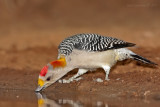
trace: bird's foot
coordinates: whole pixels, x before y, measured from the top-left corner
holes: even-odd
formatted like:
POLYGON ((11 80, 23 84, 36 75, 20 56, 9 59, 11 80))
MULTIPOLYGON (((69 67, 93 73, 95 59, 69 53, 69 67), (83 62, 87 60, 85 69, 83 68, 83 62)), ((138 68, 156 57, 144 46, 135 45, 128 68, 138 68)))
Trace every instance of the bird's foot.
POLYGON ((84 78, 81 77, 76 78, 73 80, 78 81, 84 78))
POLYGON ((64 79, 62 79, 57 82, 61 83, 70 83, 71 81, 64 79))
POLYGON ((107 78, 104 79, 107 81, 111 80, 107 77, 107 78))
POLYGON ((108 74, 106 74, 105 79, 107 81, 109 81, 110 80, 108 76, 108 74))
POLYGON ((82 77, 80 77, 76 78, 72 79, 74 78, 67 79, 69 80, 64 79, 57 81, 60 83, 70 83, 75 80, 76 81, 78 81, 82 79, 82 77))

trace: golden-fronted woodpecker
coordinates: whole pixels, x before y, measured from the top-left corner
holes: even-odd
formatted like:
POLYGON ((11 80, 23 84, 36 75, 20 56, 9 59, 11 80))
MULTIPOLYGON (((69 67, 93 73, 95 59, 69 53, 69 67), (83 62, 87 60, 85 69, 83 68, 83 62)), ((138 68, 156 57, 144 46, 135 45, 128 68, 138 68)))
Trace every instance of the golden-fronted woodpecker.
POLYGON ((133 59, 147 64, 151 64, 155 65, 155 63, 136 54, 130 50, 125 47, 131 47, 135 46, 135 44, 127 42, 111 37, 107 37, 96 34, 78 34, 67 38, 61 42, 58 48, 58 59, 49 63, 45 66, 42 69, 39 75, 38 84, 38 88, 34 91, 38 92, 54 83, 61 78, 66 74, 72 70, 76 68, 78 68, 78 70, 77 74, 67 80, 61 81, 64 83, 69 83, 74 80, 78 77, 90 70, 98 68, 103 68, 106 74, 105 79, 105 80, 109 80, 108 76, 111 68, 117 61, 121 61, 127 59, 133 59))

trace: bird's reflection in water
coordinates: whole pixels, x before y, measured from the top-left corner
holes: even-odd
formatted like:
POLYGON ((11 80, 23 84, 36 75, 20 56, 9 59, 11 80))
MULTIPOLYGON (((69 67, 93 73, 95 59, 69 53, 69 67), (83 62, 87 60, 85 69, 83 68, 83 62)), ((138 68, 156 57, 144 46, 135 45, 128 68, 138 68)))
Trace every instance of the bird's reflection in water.
POLYGON ((56 101, 49 99, 44 95, 39 93, 36 93, 38 100, 38 107, 61 107, 56 101))
POLYGON ((69 107, 86 107, 90 106, 99 107, 108 107, 108 105, 106 102, 105 105, 102 101, 98 101, 94 102, 96 101, 93 102, 91 102, 95 104, 88 104, 91 103, 90 100, 86 105, 85 101, 84 103, 80 101, 69 99, 53 99, 55 100, 47 98, 46 95, 40 93, 36 93, 38 100, 38 107, 66 107, 64 106, 69 107))

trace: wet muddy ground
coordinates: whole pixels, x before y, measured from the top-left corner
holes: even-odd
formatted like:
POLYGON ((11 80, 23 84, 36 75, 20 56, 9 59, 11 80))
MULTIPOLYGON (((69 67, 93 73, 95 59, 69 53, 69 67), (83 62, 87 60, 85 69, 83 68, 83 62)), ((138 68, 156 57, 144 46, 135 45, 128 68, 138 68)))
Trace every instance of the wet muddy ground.
MULTIPOLYGON (((39 2, 35 0, 26 2, 23 0, 23 2, 18 1, 15 3, 8 4, 7 0, 4 2, 0 1, 0 45, 0 107, 16 106, 18 107, 25 106, 23 107, 50 106, 56 107, 63 106, 75 106, 80 107, 84 106, 113 107, 151 107, 149 106, 159 107, 160 103, 160 41, 160 25, 159 21, 160 17, 159 13, 160 7, 159 2, 157 1, 129 2, 124 0, 124 2, 118 2, 106 1, 105 3, 101 2, 75 2, 71 0, 73 2, 66 2, 62 3, 57 0, 47 2, 43 1, 39 2), (130 48, 134 52, 158 64, 158 66, 150 66, 131 60, 120 62, 112 68, 109 76, 110 80, 99 83, 94 80, 98 78, 104 79, 105 75, 104 71, 102 69, 98 69, 94 72, 89 72, 83 75, 83 79, 77 82, 73 82, 69 84, 61 84, 57 82, 48 88, 41 94, 36 95, 34 91, 36 89, 38 76, 41 68, 49 62, 55 60, 57 57, 57 47, 62 40, 67 37, 79 33, 95 33, 107 36, 115 37, 129 42, 136 43, 136 47, 130 48), (29 4, 30 8, 27 8, 29 4)), ((67 79, 76 73, 78 69, 76 69, 62 78, 67 79)))
MULTIPOLYGON (((0 89, 1 93, 0 94, 1 104, 6 107, 13 104, 17 106, 25 105, 26 106, 38 106, 38 101, 45 102, 40 105, 63 106, 71 106, 75 105, 80 106, 102 106, 106 105, 111 106, 117 106, 121 107, 126 106, 149 106, 153 105, 158 107, 160 103, 160 71, 159 66, 153 67, 155 66, 148 66, 135 61, 127 60, 126 61, 120 62, 115 66, 113 67, 109 76, 110 81, 105 81, 101 83, 95 82, 95 79, 100 78, 104 79, 105 75, 104 71, 102 69, 98 69, 94 72, 90 72, 83 75, 83 79, 77 82, 75 81, 69 84, 62 84, 57 82, 51 86, 46 89, 42 94, 40 98, 36 96, 34 91, 37 86, 37 78, 41 68, 37 64, 37 68, 33 68, 29 66, 24 68, 20 68, 14 69, 16 68, 3 67, 0 69, 1 73, 0 78, 0 89)), ((21 51, 15 50, 17 51, 3 52, 5 53, 1 58, 1 59, 5 58, 9 56, 8 60, 11 60, 10 64, 16 67, 16 63, 24 63, 29 62, 29 65, 36 64, 33 60, 40 60, 43 62, 47 62, 52 54, 50 50, 55 47, 47 48, 42 48, 38 47, 36 48, 28 49, 21 51), (39 59, 37 58, 41 56, 44 56, 39 59), (25 61, 23 62, 22 57, 25 61), (21 59, 22 62, 19 62, 21 59), (16 58, 14 57, 19 56, 16 58)), ((153 50, 142 48, 133 50, 138 53, 143 54, 143 56, 148 58, 154 61, 160 65, 160 60, 158 56, 160 48, 151 49, 153 50), (145 53, 141 52, 142 49, 145 53)), ((77 69, 76 69, 62 78, 69 78, 77 72, 77 69)))

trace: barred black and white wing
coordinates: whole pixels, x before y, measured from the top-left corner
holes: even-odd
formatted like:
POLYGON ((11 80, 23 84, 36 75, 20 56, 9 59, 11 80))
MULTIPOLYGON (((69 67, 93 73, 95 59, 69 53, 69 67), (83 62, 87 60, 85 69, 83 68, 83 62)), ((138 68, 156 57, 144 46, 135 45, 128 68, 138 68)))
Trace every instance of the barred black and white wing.
POLYGON ((121 48, 134 46, 135 44, 127 42, 114 38, 110 37, 106 37, 96 34, 78 34, 73 36, 72 36, 62 41, 58 48, 59 48, 59 53, 62 54, 69 55, 72 51, 73 49, 84 50, 89 51, 87 52, 96 51, 105 51, 111 49, 116 49, 121 48))

